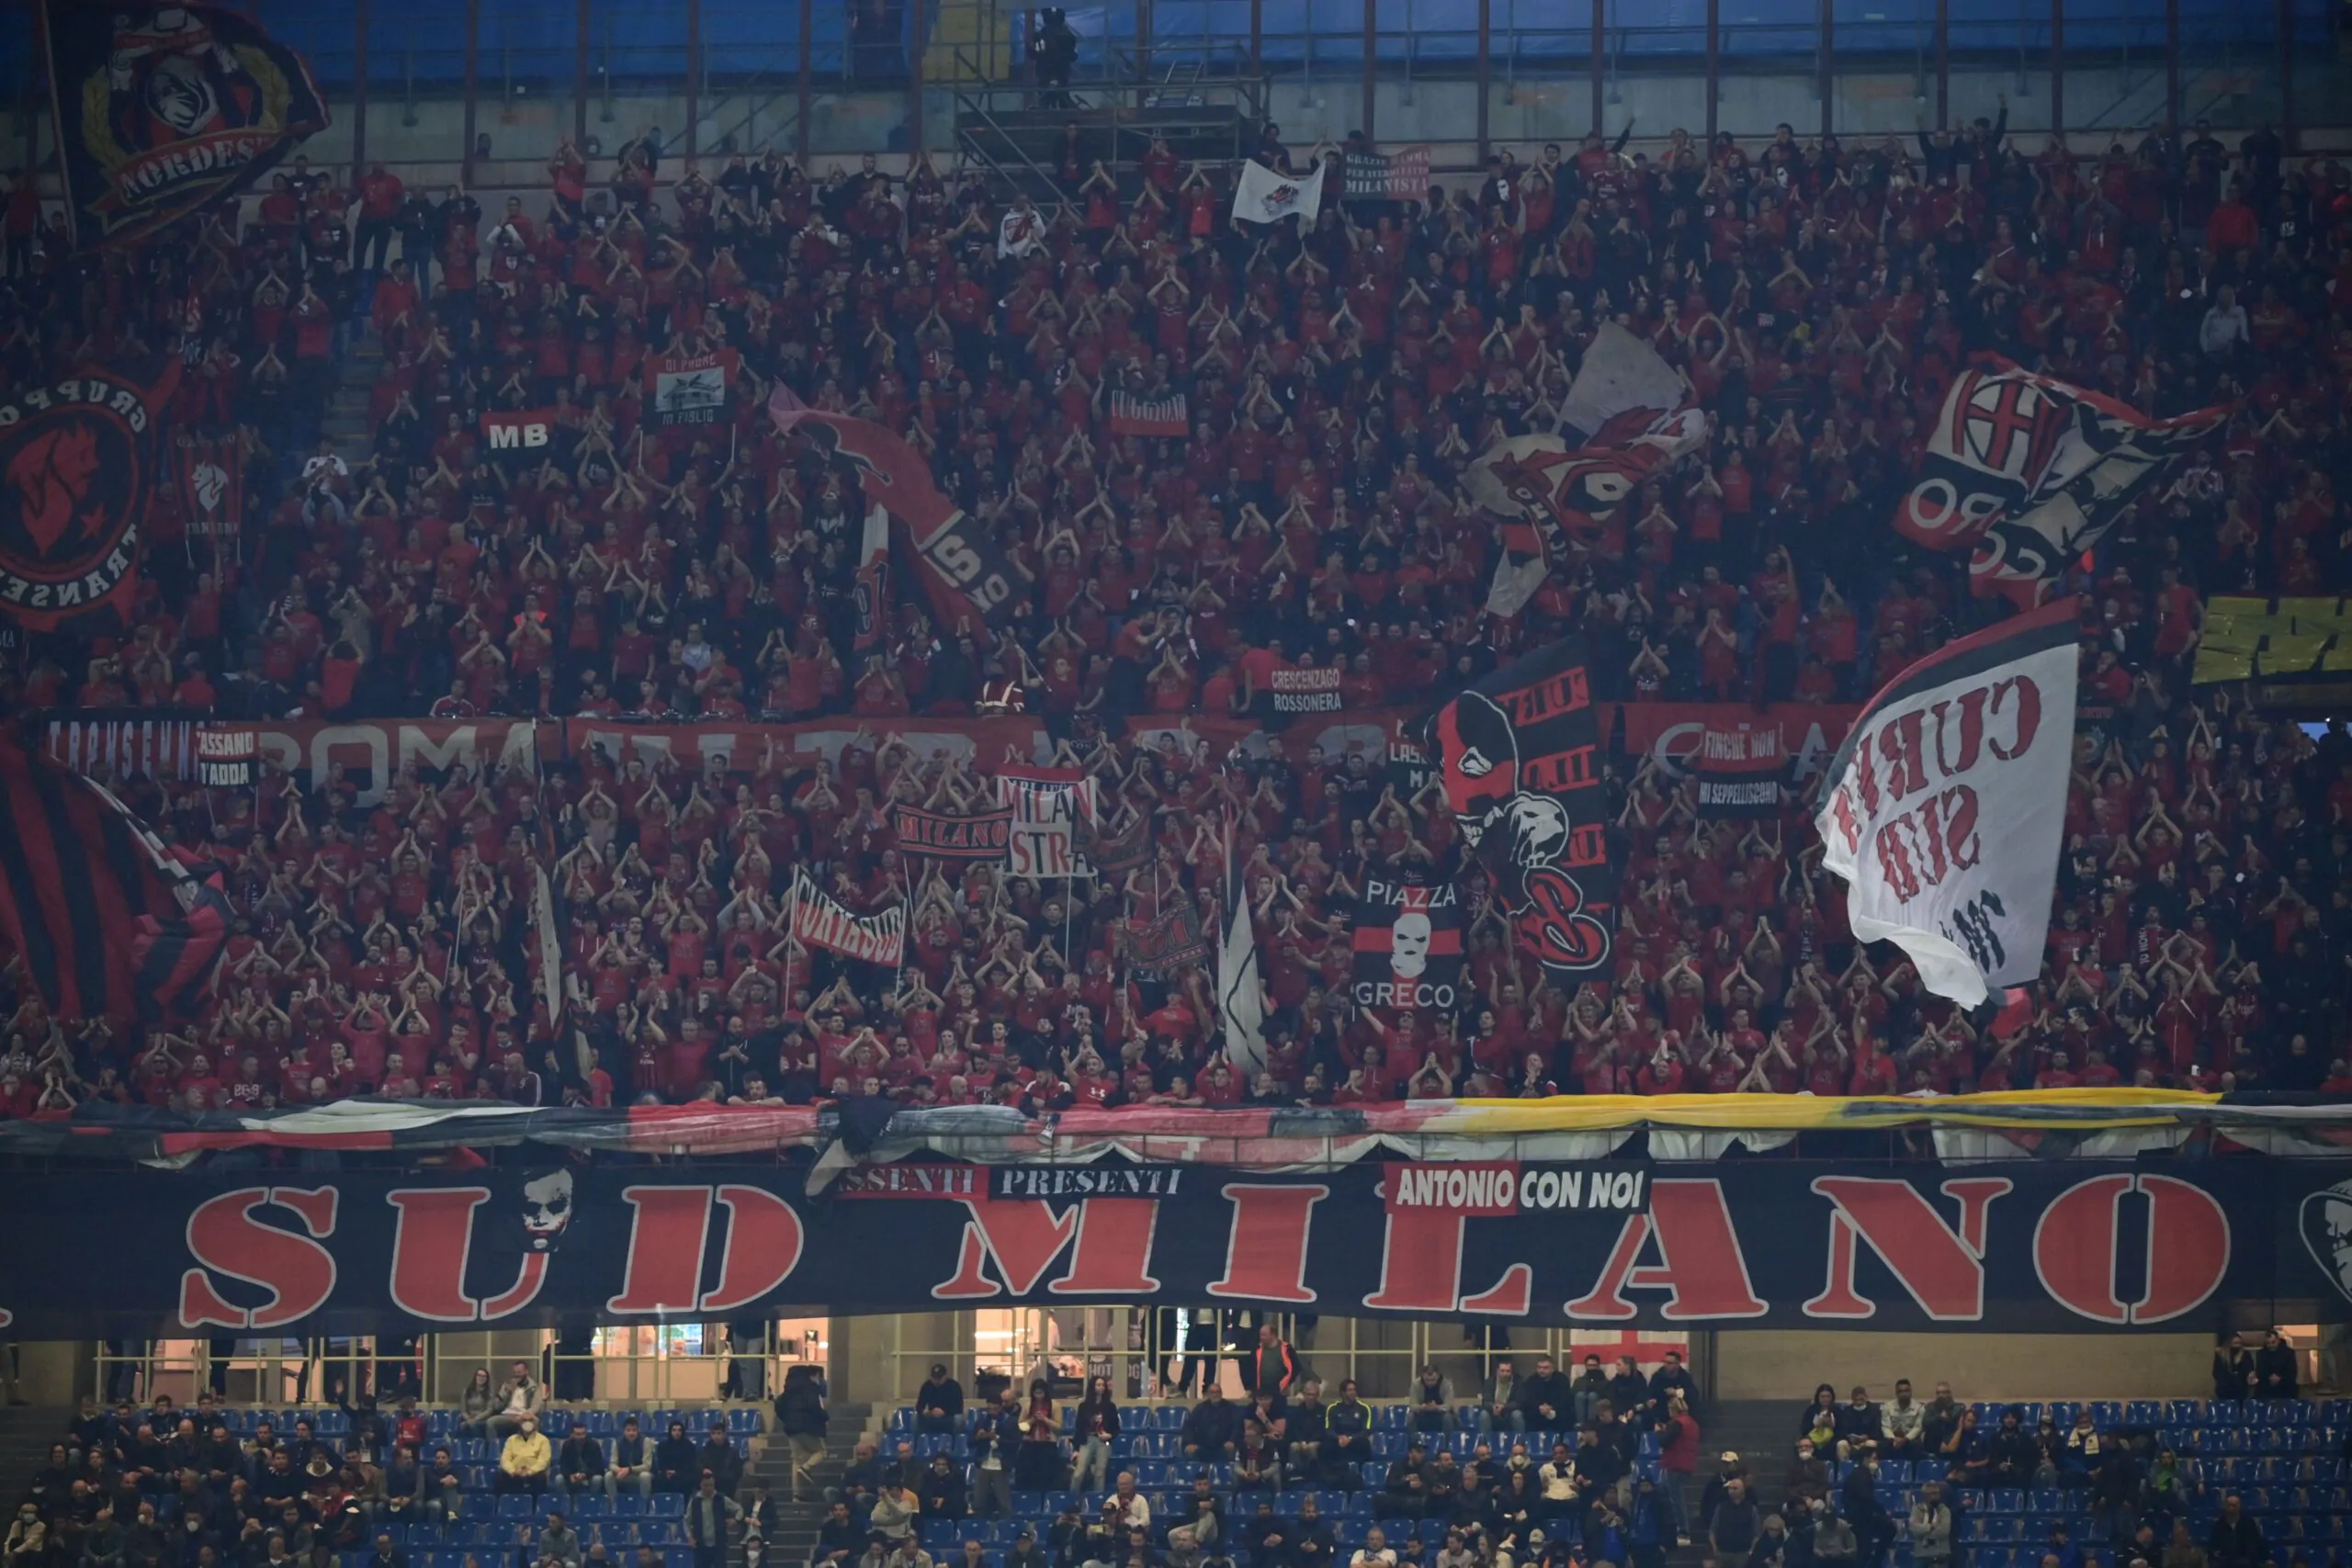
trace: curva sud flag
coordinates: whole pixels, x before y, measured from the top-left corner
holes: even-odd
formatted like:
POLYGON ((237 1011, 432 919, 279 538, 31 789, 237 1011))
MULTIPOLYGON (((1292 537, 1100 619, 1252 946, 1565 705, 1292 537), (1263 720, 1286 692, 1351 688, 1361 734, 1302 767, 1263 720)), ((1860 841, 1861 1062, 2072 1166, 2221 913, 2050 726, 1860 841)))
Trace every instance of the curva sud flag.
POLYGON ((2001 594, 2025 609, 2036 604, 2171 462, 2222 426, 2232 410, 2227 404, 2156 421, 2115 400, 2023 368, 1997 355, 1981 355, 1956 378, 1930 431, 1915 484, 1897 505, 1894 527, 1911 541, 1939 551, 1972 547, 1971 585, 1979 596, 2001 594))
POLYGON ((36 631, 52 629, 64 621, 107 606, 127 612, 136 588, 141 531, 165 457, 153 417, 170 399, 181 374, 181 359, 169 355, 151 380, 88 367, 57 382, 20 393, 0 410, 0 610, 36 631))
POLYGON ((1600 736, 1581 639, 1572 636, 1490 675, 1445 705, 1428 722, 1428 745, 1438 757, 1441 784, 1465 840, 1493 879, 1496 897, 1521 947, 1557 976, 1571 980, 1605 973, 1611 954, 1610 913, 1617 889, 1605 821, 1605 791, 1599 763, 1600 736))
POLYGON ((1460 892, 1453 882, 1428 884, 1404 880, 1385 870, 1368 872, 1358 902, 1351 943, 1351 995, 1359 1009, 1452 1010, 1458 999, 1464 952, 1460 892))
POLYGON ((87 247, 136 239, 245 186, 280 161, 293 145, 330 123, 326 106, 303 60, 235 9, 149 0, 97 5, 83 0, 40 0, 39 10, 69 219, 77 244, 87 247))
POLYGON ((2078 671, 2075 604, 2070 599, 2041 608, 1951 644, 1907 669, 1866 704, 1828 772, 1828 794, 1815 823, 1825 844, 1824 864, 1849 884, 1849 922, 1857 939, 1893 941, 1911 959, 1928 990, 1973 1007, 1992 988, 2030 982, 2041 970, 2065 812, 2078 671))

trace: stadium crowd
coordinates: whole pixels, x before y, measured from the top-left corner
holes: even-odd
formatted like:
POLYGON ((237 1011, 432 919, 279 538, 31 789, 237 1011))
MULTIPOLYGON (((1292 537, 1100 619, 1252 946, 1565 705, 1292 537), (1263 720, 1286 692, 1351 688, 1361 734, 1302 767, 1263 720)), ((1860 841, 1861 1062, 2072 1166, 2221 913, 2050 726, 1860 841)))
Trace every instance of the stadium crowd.
POLYGON ((2132 1083, 2345 1092, 2352 933, 2352 739, 2269 720, 2188 674, 2211 593, 2312 593, 2347 580, 2352 175, 2258 130, 2228 148, 2205 127, 2029 151, 1983 124, 1892 140, 1550 146, 1407 204, 1328 204, 1305 232, 1230 222, 1227 172, 1184 165, 1163 145, 1114 175, 1073 130, 1037 249, 1001 255, 1005 208, 980 178, 839 166, 813 178, 771 150, 706 172, 633 142, 606 188, 566 143, 533 198, 410 189, 380 165, 346 178, 296 159, 257 198, 141 246, 76 257, 12 203, 0 371, 19 387, 93 355, 183 353, 175 424, 241 443, 250 514, 235 537, 192 533, 175 486, 159 493, 133 624, 31 639, 5 693, 17 712, 164 705, 243 716, 822 717, 870 728, 814 772, 769 752, 685 765, 588 756, 540 770, 403 772, 366 808, 347 774, 269 773, 255 790, 110 779, 169 840, 221 866, 237 920, 213 1005, 191 1026, 55 1025, 11 975, 0 1115, 40 1115, 90 1100, 245 1109, 365 1094, 597 1104, 886 1093, 912 1104, 1228 1105, 1616 1091, 1886 1092, 2132 1083), (1133 739, 1146 723, 1266 714, 1278 664, 1338 664, 1348 707, 1419 706, 1567 630, 1583 632, 1606 698, 1816 705, 1857 701, 1910 661, 2006 611, 1969 593, 1963 559, 1908 548, 1887 522, 1954 367, 1984 347, 2163 415, 2233 400, 2231 423, 2080 563, 2083 720, 2048 964, 2021 1028, 1971 1017, 1925 992, 1898 953, 1853 942, 1800 784, 1761 822, 1702 818, 1690 783, 1645 754, 1611 764, 1622 878, 1612 973, 1570 996, 1514 953, 1498 914, 1473 901, 1464 1004, 1446 1013, 1374 1014, 1347 997, 1355 891, 1379 867, 1448 868, 1460 839, 1435 789, 1403 798, 1377 768, 1276 734, 1261 752, 1133 739), (1704 450, 1650 484, 1513 619, 1482 614, 1496 543, 1457 484, 1464 461, 1504 434, 1549 429, 1597 321, 1620 319, 1688 374, 1710 419, 1704 450), (983 799, 995 759, 917 754, 889 721, 1022 709, 1098 782, 1106 832, 1149 818, 1149 863, 1096 885, 946 871, 897 849, 886 807, 983 799), (853 593, 862 510, 849 467, 763 412, 774 384, 902 433, 1033 585, 994 630, 899 586, 876 647, 859 649, 853 593), (1223 1059, 1204 969, 1142 983, 1114 963, 1112 934, 1191 897, 1216 931, 1225 818, 1234 819, 1270 1001, 1268 1070, 1247 1078, 1223 1059), (804 951, 778 920, 798 866, 851 909, 909 907, 908 964, 893 978, 804 951), (684 432, 647 429, 642 367, 723 349, 741 360, 725 418, 684 432), (540 998, 529 898, 543 866, 560 904, 564 965, 583 996, 560 1032, 540 998), (510 467, 483 449, 484 411, 555 410, 551 446, 510 467), (1189 439, 1114 434, 1105 411, 1114 394, 1186 400, 1189 439), (352 461, 320 429, 333 390, 368 376, 369 452, 352 461))
POLYGON ((1240 1359, 1238 1397, 1211 1367, 1192 1404, 1122 1405, 1105 1376, 1064 1405, 1043 1378, 968 1392, 943 1362, 837 1473, 817 1473, 828 1422, 822 1378, 800 1368, 775 1402, 776 1427, 798 1473, 789 1500, 745 1472, 757 1412, 565 1410, 525 1362, 477 1372, 454 1405, 421 1408, 414 1377, 386 1362, 382 1397, 337 1385, 333 1403, 280 1412, 224 1406, 209 1390, 185 1410, 164 1394, 105 1410, 87 1398, 21 1500, 5 1550, 19 1568, 763 1568, 788 1508, 821 1506, 809 1568, 1659 1568, 1680 1548, 1716 1568, 2235 1568, 2335 1561, 2352 1498, 2341 1484, 2352 1406, 2298 1399, 2295 1356, 2277 1337, 2216 1348, 2213 1400, 1970 1404, 1943 1381, 1924 1395, 1905 1378, 1883 1399, 1825 1383, 1769 1450, 1703 1456, 1696 1383, 1673 1353, 1646 1375, 1635 1361, 1499 1356, 1481 1386, 1464 1391, 1430 1365, 1402 1398, 1368 1401, 1345 1376, 1326 1382, 1270 1324, 1240 1359))
MULTIPOLYGON (((277 1412, 224 1404, 209 1388, 186 1406, 159 1393, 143 1407, 125 1398, 108 1411, 86 1395, 18 1503, 4 1547, 10 1568, 725 1568, 738 1551, 743 1568, 761 1568, 780 1502, 744 1472, 758 1411, 560 1412, 528 1361, 515 1361, 501 1381, 481 1367, 454 1405, 421 1407, 413 1363, 398 1378, 388 1361, 384 1401, 335 1378, 332 1403, 277 1412)), ((821 1388, 815 1394, 819 1430, 823 1422, 821 1388)))

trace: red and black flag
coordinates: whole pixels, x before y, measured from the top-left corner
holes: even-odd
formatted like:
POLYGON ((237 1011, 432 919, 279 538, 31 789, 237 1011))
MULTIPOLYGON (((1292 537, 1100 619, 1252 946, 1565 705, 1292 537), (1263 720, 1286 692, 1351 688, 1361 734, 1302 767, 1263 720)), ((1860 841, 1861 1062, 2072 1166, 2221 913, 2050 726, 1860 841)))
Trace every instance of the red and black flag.
POLYGON ((151 1021, 191 1012, 207 987, 228 932, 229 908, 219 889, 196 878, 108 791, 10 738, 0 739, 0 799, 6 802, 6 826, 0 826, 0 936, 15 950, 51 1014, 62 1019, 99 1017, 151 1021))
POLYGON ((305 62, 238 11, 171 0, 124 0, 99 6, 82 0, 41 0, 39 10, 68 216, 77 244, 87 247, 136 239, 247 186, 281 160, 295 143, 329 124, 328 109, 305 62))
POLYGON ((1442 706, 1428 722, 1427 746, 1438 757, 1442 785, 1466 841, 1493 879, 1498 898, 1522 948, 1557 975, 1571 980, 1605 974, 1611 954, 1611 912, 1617 883, 1606 829, 1605 790, 1600 769, 1600 725, 1580 637, 1569 637, 1491 674, 1442 706))
POLYGON ((177 470, 184 513, 190 534, 216 540, 233 539, 241 533, 244 511, 243 467, 242 439, 234 431, 209 437, 183 431, 176 439, 177 470))
POLYGON ((166 457, 158 441, 159 416, 177 387, 183 363, 168 355, 151 380, 89 367, 53 383, 20 392, 0 410, 0 609, 34 631, 54 629, 61 622, 111 607, 126 619, 136 591, 141 528, 166 457))
POLYGON ((1363 1009, 1452 1010, 1459 998, 1463 954, 1462 904, 1458 888, 1451 882, 1430 884, 1404 880, 1384 870, 1367 873, 1359 898, 1352 937, 1351 998, 1363 1009))

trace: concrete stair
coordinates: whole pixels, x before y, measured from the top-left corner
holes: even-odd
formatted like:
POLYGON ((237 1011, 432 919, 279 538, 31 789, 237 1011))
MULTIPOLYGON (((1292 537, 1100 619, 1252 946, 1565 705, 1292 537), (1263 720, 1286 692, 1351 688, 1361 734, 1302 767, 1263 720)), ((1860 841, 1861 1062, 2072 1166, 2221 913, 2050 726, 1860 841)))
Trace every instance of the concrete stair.
POLYGON ((1719 1456, 1727 1450, 1740 1454, 1760 1495, 1767 1504, 1777 1506, 1781 1501, 1783 1484, 1794 1452, 1800 1401, 1744 1401, 1713 1403, 1702 1418, 1701 1459, 1696 1486, 1717 1472, 1719 1456))
POLYGON ((370 391, 383 375, 384 363, 381 341, 372 325, 364 325, 354 333, 349 351, 340 364, 338 380, 322 422, 322 433, 333 439, 334 453, 354 468, 372 455, 372 430, 368 418, 370 391))
MULTIPOLYGON (((765 1568, 799 1568, 810 1559, 827 1509, 823 1490, 838 1483, 860 1438, 875 1435, 875 1407, 867 1404, 831 1404, 825 1449, 809 1483, 797 1483, 792 1472, 790 1443, 770 1418, 770 1429, 755 1443, 738 1498, 748 1497, 754 1483, 765 1482, 777 1506, 777 1523, 765 1540, 765 1568)), ((731 1561, 741 1562, 740 1547, 731 1561)))
POLYGON ((47 1464, 50 1447, 66 1437, 74 1414, 65 1407, 0 1406, 0 1503, 12 1514, 17 1504, 26 1496, 35 1474, 47 1464))

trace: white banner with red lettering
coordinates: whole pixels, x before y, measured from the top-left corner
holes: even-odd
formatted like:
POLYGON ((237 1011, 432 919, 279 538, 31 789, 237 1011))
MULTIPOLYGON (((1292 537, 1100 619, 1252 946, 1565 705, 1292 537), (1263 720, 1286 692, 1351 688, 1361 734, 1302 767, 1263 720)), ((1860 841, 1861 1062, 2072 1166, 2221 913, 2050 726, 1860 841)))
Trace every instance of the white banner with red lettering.
POLYGON ((1951 644, 1905 671, 1865 705, 1830 769, 1831 790, 1817 818, 1827 868, 1849 883, 1849 923, 1858 939, 1892 941, 1910 957, 1928 990, 1973 1007, 1994 987, 2028 982, 2040 974, 2066 807, 2078 665, 2075 604, 2066 600, 1951 644))

